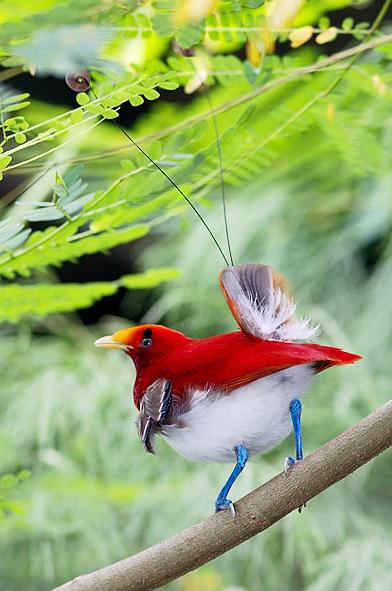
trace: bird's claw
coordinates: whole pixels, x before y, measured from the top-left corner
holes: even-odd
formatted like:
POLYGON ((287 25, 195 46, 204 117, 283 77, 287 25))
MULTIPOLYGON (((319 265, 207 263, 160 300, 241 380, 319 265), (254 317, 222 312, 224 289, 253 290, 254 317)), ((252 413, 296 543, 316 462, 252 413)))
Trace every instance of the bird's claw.
MULTIPOLYGON (((290 469, 292 468, 292 466, 296 464, 302 460, 295 460, 293 457, 289 456, 285 458, 284 470, 286 477, 288 477, 290 469)), ((304 503, 304 504, 298 507, 298 512, 301 513, 302 509, 306 507, 306 503, 304 503)))
POLYGON ((292 466, 296 464, 298 462, 293 457, 289 456, 287 457, 286 457, 284 465, 284 470, 286 477, 287 477, 292 466))
POLYGON ((233 519, 234 521, 235 519, 235 514, 236 516, 234 505, 231 500, 227 499, 220 499, 222 500, 217 500, 215 504, 215 513, 219 512, 223 510, 230 509, 233 519))

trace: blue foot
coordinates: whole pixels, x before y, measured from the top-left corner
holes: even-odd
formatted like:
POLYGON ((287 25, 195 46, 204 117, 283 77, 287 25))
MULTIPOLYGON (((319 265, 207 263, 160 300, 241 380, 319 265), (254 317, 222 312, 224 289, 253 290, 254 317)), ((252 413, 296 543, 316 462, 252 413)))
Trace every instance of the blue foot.
POLYGON ((230 509, 233 519, 235 519, 235 509, 232 501, 227 498, 227 496, 232 486, 236 479, 242 471, 246 464, 248 457, 248 450, 243 444, 239 444, 241 445, 236 446, 235 450, 237 462, 232 472, 219 494, 216 500, 215 505, 215 513, 226 509, 230 509))
POLYGON ((235 509, 233 504, 231 500, 227 499, 220 499, 222 500, 217 499, 215 503, 215 511, 216 513, 226 509, 230 509, 233 519, 235 519, 235 509))

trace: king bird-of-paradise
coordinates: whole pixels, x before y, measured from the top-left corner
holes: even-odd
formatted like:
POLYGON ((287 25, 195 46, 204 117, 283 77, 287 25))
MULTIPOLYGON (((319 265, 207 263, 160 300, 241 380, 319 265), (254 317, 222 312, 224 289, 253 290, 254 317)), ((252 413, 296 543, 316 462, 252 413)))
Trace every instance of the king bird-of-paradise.
POLYGON ((110 336, 103 337, 94 342, 97 347, 121 349, 133 360, 136 370, 134 401, 139 413, 137 428, 144 446, 148 452, 153 452, 153 436, 158 433, 179 453, 188 459, 218 462, 237 461, 234 469, 218 495, 215 504, 216 512, 227 508, 235 515, 233 503, 228 497, 229 491, 249 458, 273 449, 293 430, 296 450, 295 458, 287 457, 285 463, 285 470, 303 458, 301 428, 302 401, 315 375, 332 366, 353 363, 361 357, 335 348, 312 343, 316 330, 308 320, 295 318, 295 305, 288 293, 285 279, 265 264, 250 264, 227 266, 220 274, 220 287, 240 330, 234 332, 201 339, 193 339, 175 330, 159 325, 147 324, 121 330, 110 336))

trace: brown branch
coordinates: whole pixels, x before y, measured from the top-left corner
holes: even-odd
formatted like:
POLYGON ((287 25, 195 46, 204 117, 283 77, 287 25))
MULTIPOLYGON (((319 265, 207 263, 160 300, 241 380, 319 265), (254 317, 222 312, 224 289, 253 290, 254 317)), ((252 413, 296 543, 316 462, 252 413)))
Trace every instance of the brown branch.
POLYGON ((305 458, 302 462, 293 467, 286 478, 283 472, 236 503, 237 518, 234 523, 229 511, 218 513, 162 542, 139 553, 94 572, 74 579, 52 591, 151 591, 195 569, 271 526, 280 519, 354 471, 392 445, 392 399, 367 417, 305 458))

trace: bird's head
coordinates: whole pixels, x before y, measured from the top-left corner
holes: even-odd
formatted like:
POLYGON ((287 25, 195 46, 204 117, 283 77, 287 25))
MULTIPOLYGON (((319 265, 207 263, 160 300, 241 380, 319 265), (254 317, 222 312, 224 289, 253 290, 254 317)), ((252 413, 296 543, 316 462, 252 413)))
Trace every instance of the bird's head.
POLYGON ((158 359, 170 353, 178 346, 184 343, 188 339, 183 333, 173 330, 161 325, 147 324, 121 330, 109 336, 105 336, 96 340, 94 344, 98 347, 123 350, 126 354, 130 356, 135 363, 136 369, 140 369, 149 365, 158 359))

